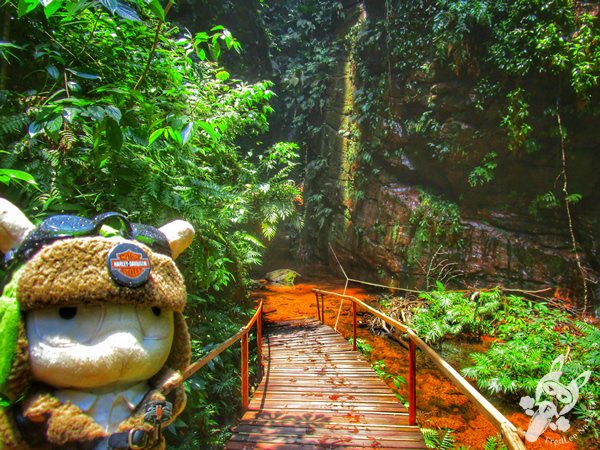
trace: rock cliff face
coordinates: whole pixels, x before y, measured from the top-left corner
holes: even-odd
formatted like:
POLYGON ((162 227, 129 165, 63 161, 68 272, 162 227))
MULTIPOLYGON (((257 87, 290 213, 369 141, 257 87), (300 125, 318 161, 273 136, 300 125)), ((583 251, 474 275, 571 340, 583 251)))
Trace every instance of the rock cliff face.
MULTIPOLYGON (((436 280, 462 282, 471 286, 500 286, 523 289, 549 289, 544 295, 556 295, 582 304, 582 277, 576 261, 564 202, 560 197, 563 165, 561 140, 556 131, 557 117, 541 110, 554 93, 545 79, 523 80, 529 96, 529 114, 537 130, 535 151, 511 151, 507 129, 499 125, 507 108, 491 94, 480 104, 480 77, 461 75, 434 61, 401 73, 387 69, 382 52, 362 55, 374 61, 370 78, 358 73, 358 62, 347 52, 340 60, 331 78, 331 85, 323 117, 325 124, 318 136, 309 142, 315 157, 308 165, 305 191, 307 218, 303 247, 304 255, 330 258, 329 243, 352 277, 409 287, 426 288, 436 280), (361 124, 358 97, 372 88, 375 79, 386 78, 379 115, 361 124), (493 180, 483 183, 478 180, 477 166, 483 168, 479 175, 486 176, 486 162, 493 165, 493 180), (555 208, 535 210, 541 202, 556 203, 555 208), (315 226, 314 217, 327 216, 326 222, 315 226), (353 121, 359 133, 351 134, 353 121)), ((598 302, 599 256, 600 222, 600 160, 598 156, 597 117, 565 113, 561 117, 563 126, 569 130, 566 157, 569 191, 583 195, 583 200, 572 206, 572 224, 582 263, 588 277, 590 302, 598 302)), ((347 14, 356 21, 368 21, 369 14, 383 14, 378 2, 366 2, 366 15, 347 14)), ((577 104, 567 104, 564 111, 577 111, 577 104)), ((347 23, 339 27, 350 29, 347 23)))
POLYGON ((422 192, 414 186, 390 181, 369 183, 370 192, 366 200, 358 202, 352 213, 352 219, 346 233, 336 233, 333 240, 335 249, 342 261, 351 265, 355 279, 357 274, 367 279, 376 278, 399 285, 423 287, 439 279, 448 279, 452 274, 457 275, 473 285, 489 286, 500 285, 507 287, 537 289, 577 286, 579 274, 573 260, 572 249, 563 223, 532 223, 525 217, 506 211, 500 212, 491 210, 461 211, 459 236, 448 244, 426 249, 418 260, 411 265, 408 261, 408 252, 415 237, 415 227, 410 221, 422 202, 422 192))

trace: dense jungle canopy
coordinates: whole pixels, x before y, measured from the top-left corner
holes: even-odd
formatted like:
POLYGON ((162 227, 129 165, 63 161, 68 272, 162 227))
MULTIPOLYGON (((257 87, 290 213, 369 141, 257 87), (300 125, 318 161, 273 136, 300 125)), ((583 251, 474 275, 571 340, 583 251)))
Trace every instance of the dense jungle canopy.
MULTIPOLYGON (((600 312, 600 118, 600 7, 597 1, 569 0, 231 0, 216 2, 205 0, 3 0, 0 11, 0 194, 19 206, 35 221, 60 212, 87 216, 118 210, 137 222, 159 225, 182 216, 198 230, 195 242, 178 261, 188 284, 188 315, 195 355, 203 354, 236 332, 253 307, 247 296, 252 271, 259 270, 266 245, 283 236, 298 261, 336 265, 329 250, 334 247, 343 264, 365 279, 427 291, 428 315, 415 316, 414 324, 432 343, 459 332, 521 337, 511 350, 483 355, 467 375, 492 394, 517 395, 535 388, 535 382, 565 345, 574 349, 570 375, 588 367, 594 372, 577 413, 582 420, 598 421, 600 353, 597 327, 589 324, 600 312), (484 368, 506 366, 526 349, 543 348, 536 367, 509 367, 507 379, 484 368), (540 292, 562 308, 560 313, 502 293, 494 287, 540 292), (475 313, 468 296, 444 290, 465 287, 485 291, 475 313), (534 334, 546 320, 558 324, 543 334, 534 334)), ((220 447, 237 412, 237 356, 233 353, 188 383, 189 405, 185 416, 167 433, 174 448, 220 447)))

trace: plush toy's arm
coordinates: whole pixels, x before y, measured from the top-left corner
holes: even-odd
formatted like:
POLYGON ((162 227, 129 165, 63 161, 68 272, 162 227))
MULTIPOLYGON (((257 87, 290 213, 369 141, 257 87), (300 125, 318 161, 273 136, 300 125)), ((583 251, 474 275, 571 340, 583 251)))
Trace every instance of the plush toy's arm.
POLYGON ((106 436, 104 430, 89 416, 81 411, 77 406, 70 403, 63 404, 55 397, 49 393, 40 393, 29 397, 23 406, 23 416, 28 420, 34 423, 46 424, 46 438, 49 443, 53 445, 63 445, 68 443, 85 442, 90 442, 106 436))
POLYGON ((163 428, 169 426, 185 408, 187 399, 183 385, 183 379, 180 372, 169 368, 165 368, 151 379, 151 385, 153 388, 144 400, 143 404, 152 399, 165 399, 173 405, 170 419, 163 423, 163 428))

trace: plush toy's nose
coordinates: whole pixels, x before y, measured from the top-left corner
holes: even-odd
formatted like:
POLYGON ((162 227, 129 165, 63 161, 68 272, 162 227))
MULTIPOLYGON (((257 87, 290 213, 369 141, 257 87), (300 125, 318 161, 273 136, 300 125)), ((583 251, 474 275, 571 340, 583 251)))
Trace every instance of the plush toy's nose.
POLYGON ((172 321, 168 318, 173 315, 170 311, 165 311, 158 307, 137 307, 130 305, 109 305, 104 308, 105 312, 103 321, 99 328, 97 340, 101 339, 112 334, 125 332, 131 336, 137 338, 140 342, 165 339, 169 337, 172 332, 172 321))
POLYGON ((130 305, 109 305, 103 308, 105 310, 102 321, 99 325, 97 334, 94 340, 95 342, 105 339, 109 339, 111 335, 119 335, 128 340, 143 342, 144 334, 138 317, 137 308, 130 305))

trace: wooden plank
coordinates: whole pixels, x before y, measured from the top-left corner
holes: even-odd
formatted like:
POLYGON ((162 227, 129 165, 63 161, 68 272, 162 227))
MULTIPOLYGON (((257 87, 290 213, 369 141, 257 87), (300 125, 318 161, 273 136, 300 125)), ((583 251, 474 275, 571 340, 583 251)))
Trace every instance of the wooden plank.
POLYGON ((307 450, 307 448, 324 448, 331 450, 353 448, 394 448, 417 449, 427 448, 423 446, 417 446, 389 447, 377 442, 366 443, 361 446, 354 444, 349 445, 337 444, 314 445, 308 446, 305 444, 279 443, 267 442, 268 443, 258 442, 249 443, 230 441, 226 448, 232 450, 240 450, 261 449, 276 450, 280 449, 285 450, 294 450, 298 449, 307 450))
POLYGON ((263 337, 263 350, 265 366, 263 379, 254 393, 249 406, 226 448, 231 449, 272 448, 316 448, 332 449, 339 448, 425 448, 422 436, 417 426, 408 426, 408 412, 382 380, 375 373, 368 362, 358 353, 353 351, 351 345, 337 333, 315 321, 289 321, 269 327, 263 337))
POLYGON ((300 391, 295 391, 285 388, 275 389, 269 388, 268 394, 263 389, 255 391, 253 399, 260 399, 268 397, 271 399, 288 398, 295 396, 303 398, 328 398, 330 399, 345 398, 349 400, 368 401, 392 401, 397 402, 397 398, 390 393, 367 391, 356 392, 350 389, 342 391, 329 389, 325 391, 306 390, 300 391))
POLYGON ((272 380, 267 386, 261 385, 256 388, 255 392, 263 392, 268 388, 269 392, 275 392, 282 391, 293 392, 297 391, 306 392, 338 392, 342 393, 346 392, 371 393, 375 394, 380 393, 390 394, 390 389, 375 383, 369 384, 357 384, 348 386, 338 385, 334 387, 332 385, 326 384, 317 385, 312 383, 307 385, 291 384, 286 382, 278 383, 272 380))
POLYGON ((345 379, 358 381, 362 380, 367 381, 376 381, 376 375, 372 375, 372 369, 364 368, 358 368, 340 369, 323 366, 315 368, 305 367, 300 367, 296 369, 292 368, 287 369, 285 368, 272 369, 271 374, 274 377, 289 377, 291 376, 309 378, 329 377, 336 376, 345 379))
POLYGON ((419 449, 426 448, 424 444, 414 437, 408 437, 403 440, 391 440, 379 438, 375 433, 362 439, 350 435, 342 436, 316 435, 318 436, 306 435, 253 435, 235 434, 231 440, 235 442, 251 444, 253 446, 248 448, 255 448, 256 443, 269 443, 290 445, 291 444, 310 446, 313 448, 326 448, 328 449, 341 447, 352 448, 396 448, 419 449))
POLYGON ((380 387, 383 385, 376 382, 378 380, 366 380, 359 378, 354 378, 356 379, 331 376, 323 377, 303 377, 299 375, 278 376, 270 375, 271 382, 282 383, 291 383, 306 386, 318 385, 327 386, 354 386, 359 387, 363 386, 374 387, 380 387))
POLYGON ((307 412, 297 411, 289 411, 271 410, 263 407, 262 409, 253 411, 247 411, 242 418, 243 421, 251 421, 258 420, 280 422, 311 423, 325 423, 342 425, 347 424, 390 425, 406 425, 408 422, 408 413, 397 415, 386 414, 375 412, 363 413, 339 412, 330 411, 328 412, 321 412, 311 411, 307 412))
POLYGON ((358 390, 368 392, 376 392, 378 391, 389 392, 389 388, 383 387, 379 384, 375 383, 337 383, 337 384, 325 382, 317 379, 318 383, 314 382, 308 383, 290 383, 287 378, 280 382, 272 379, 267 386, 261 386, 257 387, 256 392, 267 388, 274 391, 288 388, 293 391, 300 390, 323 391, 330 391, 334 389, 337 391, 343 392, 346 390, 353 392, 358 390))
POLYGON ((364 360, 356 357, 354 358, 351 356, 344 354, 333 355, 331 354, 324 355, 319 358, 307 355, 300 355, 296 354, 271 354, 268 359, 273 362, 279 364, 288 362, 301 364, 304 363, 311 363, 316 364, 323 358, 327 362, 347 364, 348 363, 363 363, 364 360))
MULTIPOLYGON (((353 430, 357 429, 366 430, 375 430, 379 429, 388 430, 406 430, 410 431, 414 430, 414 427, 400 424, 390 424, 386 423, 382 424, 369 423, 367 424, 359 423, 337 422, 332 421, 318 425, 319 428, 331 429, 335 430, 348 429, 353 430)), ((311 427, 315 426, 315 422, 310 422, 299 420, 278 420, 256 419, 244 418, 244 424, 247 425, 257 426, 288 427, 311 427)))
POLYGON ((319 409, 328 409, 334 411, 340 410, 353 412, 358 411, 401 412, 407 411, 398 401, 388 402, 379 401, 361 402, 354 400, 321 400, 310 398, 305 399, 297 398, 279 400, 277 399, 272 399, 268 398, 260 400, 253 400, 250 404, 251 409, 253 406, 273 409, 277 408, 284 409, 308 409, 312 408, 319 409))
POLYGON ((311 437, 324 436, 344 436, 349 435, 356 439, 369 439, 376 434, 377 437, 395 441, 415 440, 415 436, 411 427, 407 426, 400 428, 372 427, 363 425, 359 426, 355 425, 339 426, 323 426, 308 424, 303 426, 293 425, 281 425, 271 426, 263 424, 259 425, 245 423, 235 428, 236 434, 252 435, 279 436, 294 436, 311 435, 311 437))
POLYGON ((275 391, 270 390, 266 392, 262 389, 254 393, 253 399, 257 400, 262 399, 277 400, 292 399, 296 400, 311 399, 328 399, 334 401, 354 401, 366 403, 386 403, 390 402, 394 404, 398 404, 398 400, 392 393, 354 392, 350 389, 343 392, 333 390, 325 391, 316 391, 308 390, 303 392, 299 391, 292 391, 279 389, 275 391))

